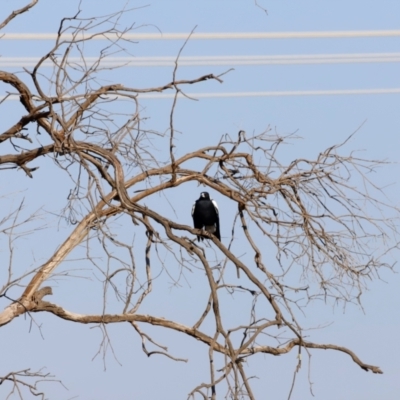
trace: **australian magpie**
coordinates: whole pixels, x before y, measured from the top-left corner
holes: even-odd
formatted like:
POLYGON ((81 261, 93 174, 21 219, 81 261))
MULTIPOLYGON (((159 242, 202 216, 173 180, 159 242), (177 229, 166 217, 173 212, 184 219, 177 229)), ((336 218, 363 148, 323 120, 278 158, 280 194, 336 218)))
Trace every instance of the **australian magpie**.
MULTIPOLYGON (((195 229, 204 229, 208 232, 214 234, 221 241, 220 233, 219 218, 219 211, 218 206, 215 200, 211 199, 208 192, 202 192, 198 200, 196 200, 192 208, 192 215, 195 229)), ((205 237, 198 235, 198 241, 203 240, 205 237)))

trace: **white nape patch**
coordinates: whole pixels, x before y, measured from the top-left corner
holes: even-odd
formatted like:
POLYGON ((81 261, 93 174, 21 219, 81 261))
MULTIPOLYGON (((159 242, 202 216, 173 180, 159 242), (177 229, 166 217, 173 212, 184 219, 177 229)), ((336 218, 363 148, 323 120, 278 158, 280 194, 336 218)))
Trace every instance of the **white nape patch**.
POLYGON ((193 216, 196 204, 195 202, 192 207, 191 215, 193 216))
POLYGON ((216 232, 216 228, 215 225, 210 225, 212 226, 205 226, 205 230, 210 233, 214 233, 216 232))
POLYGON ((212 199, 213 200, 211 200, 217 213, 218 215, 219 213, 219 209, 216 201, 212 199))

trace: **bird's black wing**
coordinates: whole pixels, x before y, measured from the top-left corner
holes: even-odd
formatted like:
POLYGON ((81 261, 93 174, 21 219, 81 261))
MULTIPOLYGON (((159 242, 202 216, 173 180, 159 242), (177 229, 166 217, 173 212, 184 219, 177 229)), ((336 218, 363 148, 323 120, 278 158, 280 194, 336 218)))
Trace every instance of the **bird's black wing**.
POLYGON ((219 240, 220 242, 221 240, 220 231, 219 218, 217 215, 216 226, 216 230, 214 234, 219 240))
MULTIPOLYGON (((199 201, 196 201, 193 205, 192 209, 192 213, 194 228, 196 229, 200 229, 200 231, 203 227, 203 222, 201 216, 198 211, 197 206, 197 202, 199 201)), ((198 237, 197 235, 198 241, 203 240, 203 237, 198 235, 198 237)))
POLYGON ((219 214, 219 209, 217 204, 215 200, 212 200, 213 205, 216 213, 216 218, 215 222, 216 226, 216 230, 214 233, 215 236, 221 241, 220 231, 219 214))

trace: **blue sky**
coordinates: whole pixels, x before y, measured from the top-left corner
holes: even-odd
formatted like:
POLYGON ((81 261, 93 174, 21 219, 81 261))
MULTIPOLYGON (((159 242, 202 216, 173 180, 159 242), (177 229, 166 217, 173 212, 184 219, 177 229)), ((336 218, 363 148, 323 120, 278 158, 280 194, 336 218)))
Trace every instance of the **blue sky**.
MULTIPOLYGON (((151 328, 147 329, 176 356, 191 359, 186 365, 166 358, 146 357, 132 329, 123 324, 108 327, 116 359, 109 350, 104 364, 101 354, 95 357, 102 339, 98 328, 70 323, 42 313, 34 316, 36 325, 29 318, 21 317, 2 328, 1 362, 0 375, 16 369, 45 367, 68 387, 68 391, 56 385, 43 386, 51 399, 181 399, 197 384, 208 379, 208 362, 205 346, 180 335, 151 328)), ((391 161, 374 175, 375 182, 384 187, 391 203, 400 207, 400 168, 398 163, 400 124, 400 94, 231 97, 201 98, 197 101, 179 99, 175 117, 177 136, 177 156, 214 143, 225 133, 235 136, 240 128, 248 132, 260 132, 268 128, 281 135, 293 133, 300 137, 284 148, 281 155, 284 162, 303 157, 314 157, 327 147, 342 141, 360 127, 358 132, 346 146, 346 151, 359 150, 364 157, 391 161)), ((375 375, 364 372, 345 355, 333 352, 313 351, 310 368, 315 399, 396 400, 400 389, 400 358, 399 274, 383 270, 380 281, 371 282, 362 299, 364 306, 350 305, 345 310, 328 305, 312 305, 306 319, 308 326, 329 326, 309 332, 315 342, 343 345, 353 350, 364 362, 380 366, 385 374, 375 375)), ((130 1, 129 6, 138 8, 120 22, 125 25, 135 23, 138 33, 188 33, 196 27, 196 32, 287 32, 400 30, 400 3, 396 1, 258 1, 267 13, 250 1, 197 1, 159 0, 148 2, 130 1)), ((187 93, 223 93, 244 92, 389 89, 400 88, 399 62, 371 63, 233 66, 234 70, 223 77, 223 84, 211 81, 188 87, 187 93)), ((315 39, 191 40, 184 49, 182 56, 309 55, 316 54, 400 53, 400 39, 389 37, 315 39)), ((70 188, 64 184, 63 175, 59 170, 48 168, 49 160, 39 160, 40 168, 33 180, 24 176, 22 171, 2 171, 2 182, 10 196, 1 200, 6 209, 26 197, 26 214, 43 206, 46 211, 55 212, 63 207, 70 188)), ((254 384, 256 398, 286 399, 297 360, 294 353, 282 357, 257 356, 251 370, 258 378, 254 384)), ((183 321, 190 321, 194 310, 201 306, 195 301, 201 294, 193 274, 188 274, 186 282, 174 285, 168 276, 162 275, 158 301, 145 305, 143 312, 168 317, 173 309, 183 321)), ((61 2, 41 0, 35 8, 16 19, 5 29, 5 33, 56 33, 60 19, 77 11, 78 1, 61 2)), ((54 278, 50 283, 55 293, 49 300, 81 313, 98 311, 101 291, 94 272, 91 279, 54 278)), ((54 216, 51 220, 50 228, 20 240, 15 262, 25 268, 39 266, 53 251, 70 230, 54 216)), ((164 84, 171 80, 172 67, 125 67, 115 75, 111 72, 103 78, 139 88, 164 84)), ((39 57, 52 47, 51 41, 0 40, 0 64, 4 57, 39 57)), ((142 103, 146 127, 163 132, 169 128, 170 98, 144 99, 142 103)), ((128 49, 134 57, 177 56, 183 40, 142 40, 128 49)), ((168 194, 176 219, 185 224, 191 225, 190 208, 201 189, 192 184, 168 194)), ((102 15, 126 6, 126 1, 84 0, 81 5, 83 16, 102 15)), ((292 400, 311 399, 308 378, 309 360, 305 359, 297 380, 292 400)), ((227 70, 227 65, 180 67, 177 78, 192 78, 209 73, 219 74, 227 70)), ((8 101, 2 108, 2 126, 7 127, 20 110, 17 101, 8 101)), ((233 208, 219 198, 222 228, 229 226, 233 208)), ((62 269, 85 267, 85 249, 79 248, 70 258, 79 260, 73 264, 62 265, 62 269)), ((23 1, 5 0, 1 14, 1 21, 15 7, 25 5, 23 1)), ((158 199, 148 201, 173 218, 174 214, 170 207, 157 205, 158 199)), ((96 56, 97 44, 88 48, 88 56, 96 56)), ((7 393, 7 386, 1 385, 0 399, 7 393)), ((8 67, 7 71, 21 71, 21 67, 8 67)), ((172 267, 170 272, 175 279, 179 272, 172 267)), ((4 264, 7 260, 5 250, 0 256, 4 264)), ((4 307, 9 303, 2 297, 0 306, 4 307)), ((1 247, 5 249, 6 243, 1 237, 1 247)), ((397 252, 389 260, 396 262, 397 252)))

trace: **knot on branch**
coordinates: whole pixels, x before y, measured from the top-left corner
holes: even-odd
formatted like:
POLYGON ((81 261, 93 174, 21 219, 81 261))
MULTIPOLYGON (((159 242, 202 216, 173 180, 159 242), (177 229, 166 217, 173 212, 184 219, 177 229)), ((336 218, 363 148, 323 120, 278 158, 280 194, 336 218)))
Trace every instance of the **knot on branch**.
POLYGON ((246 205, 244 203, 240 202, 238 202, 238 208, 239 212, 243 212, 246 208, 246 205))
POLYGON ((44 296, 53 294, 52 289, 51 287, 42 287, 44 288, 40 289, 34 293, 32 297, 32 301, 37 304, 41 302, 44 296))

